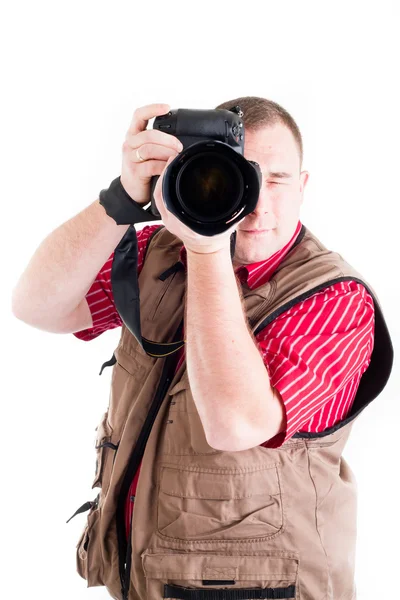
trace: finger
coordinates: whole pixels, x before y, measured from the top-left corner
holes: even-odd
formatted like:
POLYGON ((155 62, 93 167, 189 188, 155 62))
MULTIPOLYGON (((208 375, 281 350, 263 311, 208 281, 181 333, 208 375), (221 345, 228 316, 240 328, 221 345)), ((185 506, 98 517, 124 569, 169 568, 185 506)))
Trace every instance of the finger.
POLYGON ((162 190, 161 185, 162 181, 162 175, 157 182, 157 183, 154 190, 154 198, 156 206, 160 214, 161 218, 161 219, 164 223, 165 224, 167 216, 167 213, 162 196, 162 190))
POLYGON ((126 136, 125 141, 131 148, 137 148, 143 145, 152 143, 161 145, 176 149, 177 151, 181 151, 183 147, 182 143, 174 136, 158 130, 156 129, 150 129, 138 133, 133 136, 129 131, 126 136))
POLYGON ((145 144, 140 147, 140 157, 144 160, 142 161, 137 157, 137 148, 130 151, 129 157, 132 162, 140 162, 147 161, 152 160, 167 161, 171 157, 175 158, 179 154, 175 148, 168 147, 156 144, 145 144))
POLYGON ((170 105, 162 103, 156 103, 137 108, 134 113, 129 127, 129 131, 134 135, 146 129, 149 120, 155 117, 163 115, 170 111, 170 105))
POLYGON ((139 177, 148 178, 153 176, 157 176, 161 175, 165 167, 166 163, 165 161, 153 160, 149 160, 142 163, 135 163, 140 165, 137 172, 139 177))

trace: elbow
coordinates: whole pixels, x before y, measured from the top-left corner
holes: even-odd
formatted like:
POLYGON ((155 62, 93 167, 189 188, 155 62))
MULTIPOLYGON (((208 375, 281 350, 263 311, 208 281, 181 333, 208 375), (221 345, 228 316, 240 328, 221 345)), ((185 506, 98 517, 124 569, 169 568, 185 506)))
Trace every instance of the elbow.
POLYGON ((267 441, 266 433, 262 433, 260 437, 260 432, 248 431, 242 426, 238 429, 240 429, 239 433, 233 429, 229 430, 222 435, 220 431, 217 435, 212 435, 206 436, 207 442, 213 449, 222 451, 235 452, 247 450, 255 447, 267 441))
POLYGON ((14 317, 19 320, 25 323, 29 324, 27 305, 26 301, 25 301, 19 297, 16 288, 13 289, 11 300, 11 312, 14 317))
POLYGON ((246 442, 244 439, 236 440, 232 437, 222 442, 218 441, 214 441, 208 442, 211 447, 216 450, 224 451, 229 452, 235 452, 247 450, 258 445, 253 442, 246 442))
POLYGON ((17 302, 16 297, 16 293, 14 289, 12 294, 11 301, 11 309, 12 315, 18 319, 20 319, 19 315, 20 313, 17 302))
POLYGON ((18 319, 20 321, 27 323, 26 316, 23 312, 23 311, 19 309, 15 303, 13 301, 11 308, 11 312, 14 318, 18 319))

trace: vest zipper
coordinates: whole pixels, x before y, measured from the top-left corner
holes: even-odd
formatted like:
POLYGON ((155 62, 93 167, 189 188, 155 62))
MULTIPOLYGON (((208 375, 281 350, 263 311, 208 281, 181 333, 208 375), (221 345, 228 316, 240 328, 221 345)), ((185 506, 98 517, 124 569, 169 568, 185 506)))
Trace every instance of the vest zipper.
POLYGON ((168 376, 163 383, 161 392, 159 387, 156 394, 143 427, 141 431, 136 445, 131 455, 123 482, 121 488, 121 492, 119 496, 116 519, 118 539, 121 585, 121 589, 123 600, 128 600, 128 595, 130 583, 131 553, 131 537, 133 517, 133 512, 132 512, 128 542, 126 542, 126 534, 124 514, 125 508, 125 504, 127 492, 141 462, 149 435, 155 419, 171 380, 168 376))
MULTIPOLYGON (((165 396, 167 390, 171 381, 176 365, 176 353, 166 357, 160 383, 141 431, 136 444, 131 454, 126 472, 122 482, 117 504, 116 517, 116 523, 118 544, 119 568, 122 596, 123 600, 128 600, 130 581, 131 555, 131 534, 127 543, 126 539, 125 520, 124 515, 126 498, 131 484, 143 457, 145 447, 153 425, 165 396)), ((183 327, 183 319, 174 337, 173 342, 179 340, 183 327)), ((131 524, 132 529, 133 514, 132 513, 131 524)))

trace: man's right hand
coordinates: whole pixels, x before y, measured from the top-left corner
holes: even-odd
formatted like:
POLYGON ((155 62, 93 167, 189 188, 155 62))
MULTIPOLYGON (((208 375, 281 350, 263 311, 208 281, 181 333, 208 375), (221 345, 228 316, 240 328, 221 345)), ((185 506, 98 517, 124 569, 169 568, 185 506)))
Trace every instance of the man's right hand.
POLYGON ((168 113, 170 109, 169 104, 151 104, 136 109, 135 111, 122 148, 123 158, 122 157, 121 183, 128 195, 136 202, 144 205, 151 201, 151 176, 161 175, 170 156, 175 158, 183 148, 181 142, 173 135, 154 129, 146 130, 149 119, 168 113), (137 149, 144 160, 140 161, 137 155, 137 149))

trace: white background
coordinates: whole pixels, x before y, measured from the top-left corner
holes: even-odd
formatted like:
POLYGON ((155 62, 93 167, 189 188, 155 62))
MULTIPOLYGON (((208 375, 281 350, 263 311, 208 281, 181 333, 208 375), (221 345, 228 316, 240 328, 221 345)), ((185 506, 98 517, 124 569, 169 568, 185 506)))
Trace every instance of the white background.
POLYGON ((358 480, 358 531, 356 577, 359 600, 390 596, 398 583, 399 536, 398 481, 399 465, 398 436, 400 389, 396 355, 400 337, 398 265, 399 173, 399 6, 397 2, 316 1, 170 2, 73 1, 65 2, 17 2, 1 11, 2 92, 1 96, 2 296, 4 321, 2 351, 2 455, 1 531, 3 555, 2 596, 6 598, 78 599, 109 598, 106 588, 88 588, 75 570, 75 546, 84 528, 87 512, 65 523, 78 507, 98 494, 91 487, 95 469, 94 431, 108 403, 111 368, 98 375, 102 363, 111 358, 121 330, 108 331, 88 344, 70 335, 57 335, 35 329, 16 319, 11 312, 11 291, 41 241, 53 230, 91 204, 120 172, 121 147, 135 108, 155 102, 167 102, 174 108, 208 108, 241 95, 257 95, 272 99, 287 109, 298 123, 304 140, 304 169, 310 172, 300 219, 329 248, 341 253, 370 283, 378 295, 396 350, 391 380, 378 398, 367 407, 355 424, 344 454, 358 480))

